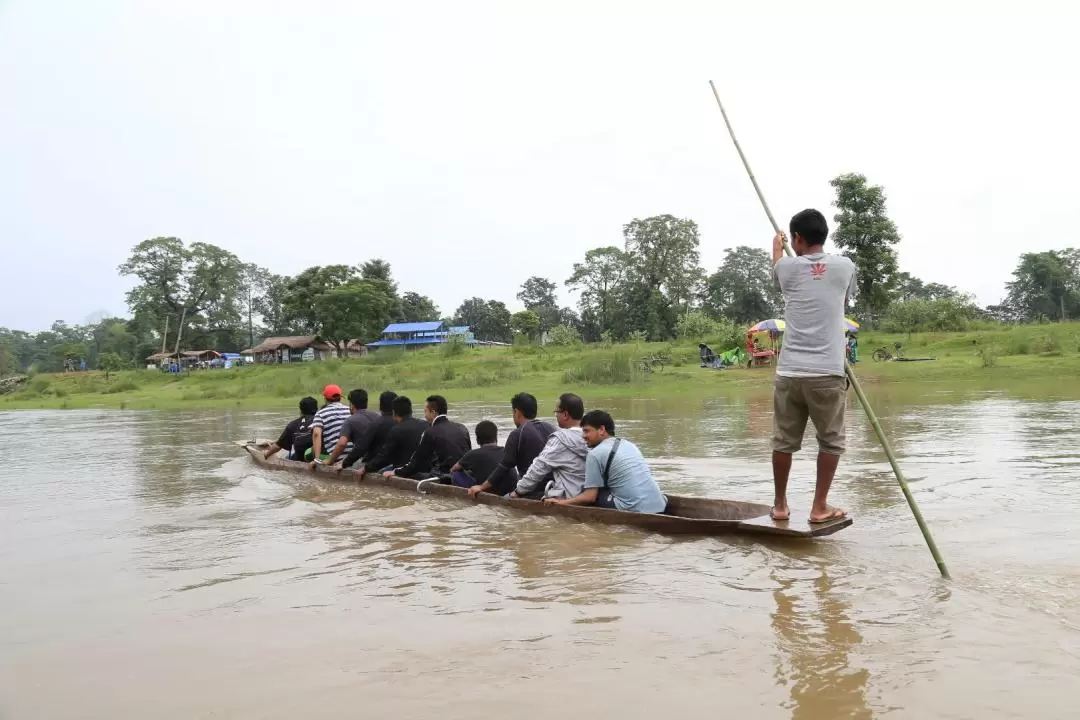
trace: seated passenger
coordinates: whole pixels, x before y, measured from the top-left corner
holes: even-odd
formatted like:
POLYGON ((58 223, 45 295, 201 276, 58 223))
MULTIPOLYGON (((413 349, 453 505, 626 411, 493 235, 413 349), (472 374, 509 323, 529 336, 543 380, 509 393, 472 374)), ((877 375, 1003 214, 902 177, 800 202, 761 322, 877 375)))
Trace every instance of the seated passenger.
POLYGON ((312 397, 305 397, 299 403, 300 416, 287 424, 277 441, 264 451, 263 456, 268 459, 280 451, 285 450, 287 454, 286 459, 302 459, 305 451, 311 446, 311 423, 318 409, 317 400, 312 397), (301 447, 296 447, 299 438, 301 447))
POLYGON ((646 462, 637 447, 626 439, 614 437, 615 424, 610 414, 601 410, 587 412, 581 422, 585 440, 590 448, 586 461, 586 473, 585 490, 578 496, 567 499, 546 499, 545 502, 570 505, 591 505, 630 512, 662 513, 668 503, 656 483, 646 462))
POLYGON ((582 494, 586 476, 586 458, 588 450, 580 424, 585 411, 582 399, 577 394, 567 393, 560 396, 555 411, 555 416, 560 429, 550 436, 544 448, 529 467, 509 497, 550 498, 571 498, 582 494), (546 479, 550 476, 552 480, 549 485, 546 479))
POLYGON ((511 398, 512 418, 516 427, 508 436, 502 460, 492 473, 480 485, 475 485, 468 490, 473 498, 477 493, 487 491, 503 495, 515 489, 518 478, 526 473, 533 461, 544 448, 549 437, 556 430, 551 424, 537 419, 538 405, 536 398, 528 393, 520 393, 511 398))
MULTIPOLYGON (((316 413, 312 423, 313 439, 310 457, 312 464, 322 464, 329 458, 330 454, 337 446, 342 427, 351 415, 349 408, 341 402, 342 394, 341 388, 336 385, 327 385, 322 392, 327 403, 316 413)), ((346 451, 352 449, 346 446, 346 451)))
MULTIPOLYGON (((498 430, 496 424, 488 420, 484 420, 477 424, 475 431, 475 435, 478 447, 466 453, 451 469, 451 481, 454 486, 468 488, 480 484, 489 476, 499 464, 502 459, 504 451, 502 447, 498 445, 498 430)), ((515 483, 517 478, 515 469, 513 476, 515 483)))
POLYGON ((471 447, 471 440, 467 428, 462 424, 450 421, 447 416, 448 408, 446 399, 439 395, 428 396, 425 406, 425 418, 431 424, 425 431, 413 456, 405 465, 383 473, 387 477, 394 476, 417 479, 425 479, 435 477, 445 477, 449 482, 450 470, 471 447))
POLYGON ((362 475, 366 472, 377 472, 382 473, 407 464, 418 448, 422 437, 428 427, 428 423, 412 416, 412 402, 407 396, 397 396, 392 401, 392 413, 396 424, 390 430, 380 449, 368 463, 359 465, 356 469, 362 475))

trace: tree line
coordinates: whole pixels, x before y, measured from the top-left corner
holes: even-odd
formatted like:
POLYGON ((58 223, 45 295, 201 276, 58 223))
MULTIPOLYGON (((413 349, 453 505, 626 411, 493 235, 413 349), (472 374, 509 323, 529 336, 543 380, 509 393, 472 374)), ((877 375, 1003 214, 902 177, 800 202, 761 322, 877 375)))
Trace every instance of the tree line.
MULTIPOLYGON (((562 283, 577 294, 577 308, 561 307, 557 301, 558 282, 535 276, 525 280, 517 297, 525 309, 514 314, 500 299, 468 298, 450 316, 443 316, 431 298, 414 291, 401 291, 387 262, 376 258, 354 265, 339 264, 310 267, 291 277, 275 274, 215 245, 169 237, 150 238, 136 245, 118 271, 138 281, 126 297, 130 318, 108 318, 79 327, 56 321, 49 330, 35 333, 0 328, 0 376, 31 367, 56 372, 82 359, 91 368, 139 367, 146 356, 158 351, 190 348, 237 352, 268 336, 317 334, 345 355, 350 340, 373 341, 390 322, 415 322, 440 319, 450 325, 468 325, 479 339, 508 343, 520 338, 563 344, 582 341, 666 340, 678 337, 718 339, 721 343, 736 342, 747 324, 780 315, 783 303, 772 277, 767 242, 726 249, 720 266, 710 274, 700 265, 700 232, 694 220, 663 215, 629 221, 623 228, 623 245, 590 249, 562 283)), ((858 267, 858 288, 853 314, 862 323, 896 332, 964 330, 977 322, 1027 322, 1080 319, 1080 249, 1022 253, 1000 304, 979 308, 973 297, 952 287, 922 280, 900 270, 896 247, 902 235, 887 213, 885 189, 852 172, 831 180, 835 192, 832 243, 858 267)))

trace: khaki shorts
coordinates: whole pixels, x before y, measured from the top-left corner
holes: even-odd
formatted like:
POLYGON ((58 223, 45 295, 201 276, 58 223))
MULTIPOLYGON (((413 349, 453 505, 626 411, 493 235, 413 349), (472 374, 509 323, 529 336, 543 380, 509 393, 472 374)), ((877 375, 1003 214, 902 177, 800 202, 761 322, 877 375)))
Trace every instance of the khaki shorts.
POLYGON ((810 377, 792 377, 776 376, 774 387, 774 430, 771 445, 773 451, 791 453, 800 450, 808 419, 814 423, 820 452, 841 456, 845 449, 845 416, 847 381, 846 377, 834 376, 810 377))

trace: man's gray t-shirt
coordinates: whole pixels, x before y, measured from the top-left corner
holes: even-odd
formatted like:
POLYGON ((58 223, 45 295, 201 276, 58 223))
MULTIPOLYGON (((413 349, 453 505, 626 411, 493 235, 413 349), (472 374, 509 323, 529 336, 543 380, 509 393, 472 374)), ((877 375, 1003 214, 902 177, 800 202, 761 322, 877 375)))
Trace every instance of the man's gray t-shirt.
POLYGON ((851 260, 842 256, 815 253, 796 257, 783 257, 776 264, 773 271, 784 298, 784 318, 786 326, 777 368, 777 375, 791 377, 840 376, 845 375, 844 362, 845 343, 844 330, 844 314, 847 301, 856 290, 856 276, 855 267, 851 260))
MULTIPOLYGON (((652 475, 648 465, 638 448, 628 440, 622 439, 611 465, 607 486, 618 510, 648 513, 663 513, 667 503, 652 475)), ((603 471, 615 442, 614 438, 607 438, 589 451, 586 460, 586 472, 585 489, 604 487, 603 471)))

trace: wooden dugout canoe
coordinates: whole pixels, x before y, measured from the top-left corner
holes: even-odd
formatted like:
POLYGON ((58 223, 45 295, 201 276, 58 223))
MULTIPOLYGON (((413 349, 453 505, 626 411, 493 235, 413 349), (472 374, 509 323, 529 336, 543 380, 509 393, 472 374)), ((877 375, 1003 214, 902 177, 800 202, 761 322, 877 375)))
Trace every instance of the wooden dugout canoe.
POLYGON ((769 517, 769 505, 719 499, 695 498, 667 494, 668 507, 664 514, 638 513, 586 506, 552 505, 533 500, 503 497, 483 492, 471 501, 465 489, 429 481, 422 482, 400 477, 386 478, 379 474, 369 473, 361 479, 356 470, 337 471, 325 466, 312 467, 307 463, 276 458, 264 458, 261 451, 270 444, 261 442, 241 443, 256 464, 267 469, 297 472, 316 476, 323 480, 351 483, 362 481, 366 484, 459 499, 463 501, 510 508, 538 515, 560 516, 580 521, 630 526, 653 532, 684 535, 752 534, 800 538, 812 538, 830 535, 852 525, 851 516, 825 523, 810 525, 806 513, 793 512, 789 521, 774 521, 769 517))

